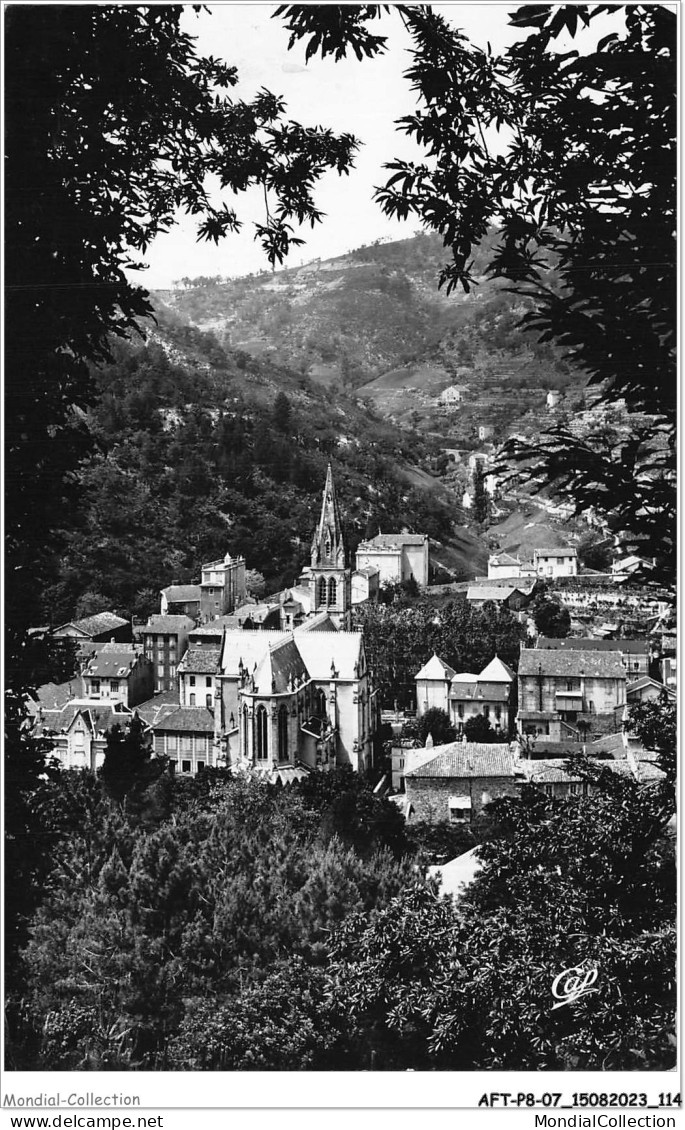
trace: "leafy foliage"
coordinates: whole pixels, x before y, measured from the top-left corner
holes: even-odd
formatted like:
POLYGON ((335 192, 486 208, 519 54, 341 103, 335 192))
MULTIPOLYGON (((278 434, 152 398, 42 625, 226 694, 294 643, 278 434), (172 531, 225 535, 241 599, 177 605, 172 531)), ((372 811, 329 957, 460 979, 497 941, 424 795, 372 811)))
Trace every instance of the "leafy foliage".
POLYGON ((361 606, 355 610, 355 625, 363 630, 365 647, 369 665, 373 668, 384 705, 392 708, 394 697, 402 707, 415 707, 416 691, 415 676, 434 652, 457 671, 479 671, 497 654, 510 666, 516 669, 523 631, 522 626, 509 611, 488 603, 481 609, 475 609, 466 601, 453 601, 437 609, 425 599, 406 608, 393 605, 361 606))

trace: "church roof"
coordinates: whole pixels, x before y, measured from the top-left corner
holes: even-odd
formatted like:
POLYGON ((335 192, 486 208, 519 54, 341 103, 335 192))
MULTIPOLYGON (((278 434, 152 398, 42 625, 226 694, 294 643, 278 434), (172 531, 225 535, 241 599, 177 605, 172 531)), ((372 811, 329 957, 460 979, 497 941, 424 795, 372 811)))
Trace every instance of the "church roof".
POLYGON ((319 682, 330 680, 332 662, 341 679, 350 681, 356 678, 354 667, 359 662, 362 651, 362 636, 360 632, 348 632, 310 629, 305 624, 293 632, 230 630, 226 631, 221 660, 221 671, 225 676, 238 677, 240 660, 250 675, 262 661, 270 645, 274 646, 282 641, 294 639, 305 667, 312 679, 319 682))
POLYGON ((443 661, 434 653, 432 657, 416 675, 414 680, 440 680, 438 681, 450 680, 454 677, 455 673, 453 669, 443 661))
POLYGON ((480 673, 479 679, 491 682, 507 682, 509 683, 514 681, 514 673, 496 654, 493 658, 480 673))
POLYGON ((319 522, 313 538, 312 547, 311 566, 345 568, 345 556, 342 526, 333 477, 332 468, 329 461, 323 494, 321 512, 319 522))
POLYGON ((290 636, 269 647, 254 673, 255 693, 265 695, 287 693, 291 688, 293 682, 309 681, 310 677, 294 638, 290 636))

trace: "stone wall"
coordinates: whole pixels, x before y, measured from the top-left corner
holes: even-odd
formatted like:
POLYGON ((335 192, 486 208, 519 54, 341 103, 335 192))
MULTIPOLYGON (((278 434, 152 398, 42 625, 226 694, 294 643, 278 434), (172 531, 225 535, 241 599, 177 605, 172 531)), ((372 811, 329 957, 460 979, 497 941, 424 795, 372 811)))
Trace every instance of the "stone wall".
POLYGON ((472 822, 481 816, 484 805, 500 797, 518 795, 518 784, 514 777, 495 777, 466 779, 415 777, 405 778, 407 800, 412 806, 411 822, 437 823, 450 821, 449 796, 471 796, 471 818, 467 823, 472 822))

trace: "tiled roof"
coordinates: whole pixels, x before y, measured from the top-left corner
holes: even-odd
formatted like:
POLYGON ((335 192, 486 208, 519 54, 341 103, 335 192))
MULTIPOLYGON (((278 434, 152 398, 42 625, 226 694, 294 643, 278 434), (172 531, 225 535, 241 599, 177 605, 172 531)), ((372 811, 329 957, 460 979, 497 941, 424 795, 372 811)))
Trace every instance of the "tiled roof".
POLYGON ((220 650, 215 648, 189 648, 178 666, 179 673, 206 674, 213 674, 217 672, 220 658, 220 650))
POLYGON ((649 643, 647 639, 598 639, 583 637, 570 637, 558 639, 540 636, 537 643, 538 648, 552 650, 610 651, 628 654, 646 654, 649 649, 649 643))
POLYGON ((363 575, 369 577, 377 575, 379 572, 378 568, 374 566, 366 566, 362 568, 355 569, 354 573, 363 575))
POLYGON ((119 704, 94 704, 82 700, 69 702, 59 710, 44 711, 40 729, 44 731, 59 732, 69 730, 78 716, 82 716, 91 734, 101 734, 110 729, 116 724, 124 725, 129 722, 133 712, 119 704))
POLYGON ((582 674, 587 677, 612 678, 625 679, 625 671, 619 653, 613 652, 606 653, 598 651, 567 651, 548 649, 521 649, 518 671, 519 676, 538 676, 540 666, 544 676, 567 676, 578 677, 582 674))
POLYGON ((620 732, 606 735, 590 744, 587 748, 587 752, 592 756, 601 753, 609 754, 615 758, 621 759, 626 757, 626 745, 623 733, 620 732))
POLYGON ((161 590, 166 598, 168 603, 178 603, 194 601, 200 601, 201 597, 201 589, 199 584, 193 585, 173 585, 161 590))
POLYGON ((476 697, 478 686, 478 682, 477 678, 469 681, 462 676, 452 681, 450 693, 450 698, 454 700, 470 700, 476 697))
POLYGON ((488 563, 494 566, 500 566, 511 565, 520 566, 521 562, 519 558, 506 553, 503 553, 491 556, 488 563))
POLYGON ((455 671, 434 653, 430 659, 415 676, 415 680, 451 680, 455 675, 455 671))
POLYGON ((164 709, 177 707, 180 703, 179 693, 178 690, 157 693, 151 698, 142 703, 138 704, 135 708, 135 712, 146 722, 151 724, 160 714, 164 709))
POLYGON ((413 546, 423 546, 427 539, 427 535, 399 534, 378 534, 374 538, 366 540, 359 545, 358 552, 363 552, 367 550, 380 549, 397 549, 404 545, 413 546))
POLYGON ((127 625, 129 621, 111 612, 103 612, 77 620, 72 621, 60 626, 56 631, 66 627, 74 627, 88 636, 98 635, 111 630, 115 630, 127 625))
POLYGON ((557 557, 566 556, 573 557, 577 556, 577 549, 573 547, 557 546, 559 547, 545 548, 536 548, 534 551, 534 556, 541 557, 557 557))
POLYGON ((38 688, 33 697, 33 701, 44 710, 60 709, 81 693, 81 681, 78 676, 70 681, 60 684, 48 683, 38 688))
POLYGON ((405 773, 405 778, 462 778, 485 777, 514 777, 513 756, 507 744, 455 742, 441 747, 436 747, 436 756, 424 764, 405 773))
POLYGON ((143 659, 142 653, 134 649, 132 645, 106 645, 93 658, 89 660, 83 672, 84 676, 100 678, 127 678, 139 660, 143 659))
POLYGON ((152 724, 153 732, 179 732, 214 733, 214 717, 211 711, 204 706, 196 707, 171 707, 161 709, 157 718, 152 724))
POLYGON ((471 601, 475 600, 504 601, 508 599, 513 593, 517 591, 517 586, 501 585, 496 585, 470 585, 467 590, 466 598, 471 601))
POLYGON ((568 772, 565 768, 566 760, 561 758, 550 758, 546 759, 525 760, 521 762, 522 767, 527 780, 533 783, 576 782, 583 780, 579 775, 568 772))
POLYGON ((190 618, 184 615, 154 615, 149 617, 147 624, 143 632, 156 633, 164 633, 173 634, 195 628, 195 622, 190 618))

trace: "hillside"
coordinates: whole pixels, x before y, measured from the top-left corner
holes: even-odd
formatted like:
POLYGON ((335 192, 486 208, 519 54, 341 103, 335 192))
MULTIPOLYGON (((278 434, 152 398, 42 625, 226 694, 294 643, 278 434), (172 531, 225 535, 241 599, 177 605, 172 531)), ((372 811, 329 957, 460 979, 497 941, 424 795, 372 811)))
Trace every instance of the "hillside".
POLYGON ((584 375, 572 371, 554 347, 542 345, 516 327, 525 305, 483 277, 485 251, 475 255, 474 272, 480 282, 468 295, 457 290, 447 297, 436 285, 445 252, 437 235, 420 234, 410 239, 364 247, 337 258, 235 280, 209 279, 180 279, 177 288, 157 297, 185 321, 213 332, 223 346, 284 365, 328 389, 351 391, 398 424, 435 432, 445 446, 474 447, 480 423, 492 425, 496 440, 516 430, 535 433, 548 389, 562 390, 570 398, 567 406, 574 410, 583 394, 584 375), (447 412, 439 405, 440 392, 455 384, 465 390, 460 410, 447 412))
MULTIPOLYGON (((87 420, 98 450, 80 469, 81 506, 71 529, 62 531, 62 559, 53 585, 45 592, 45 617, 57 621, 105 607, 141 617, 159 608, 159 589, 172 582, 186 583, 198 578, 200 563, 230 551, 245 556, 249 568, 263 574, 268 592, 292 583, 307 560, 328 462, 332 463, 345 524, 348 553, 352 556, 360 539, 380 529, 426 532, 437 545, 450 544, 460 512, 455 493, 426 470, 436 456, 430 442, 416 433, 404 431, 344 393, 332 395, 315 382, 280 365, 222 347, 213 334, 188 325, 162 308, 146 343, 116 343, 113 363, 92 373, 101 397, 87 420)), ((468 561, 462 552, 459 565, 468 570, 468 561)), ((484 548, 474 539, 480 557, 484 548)))

